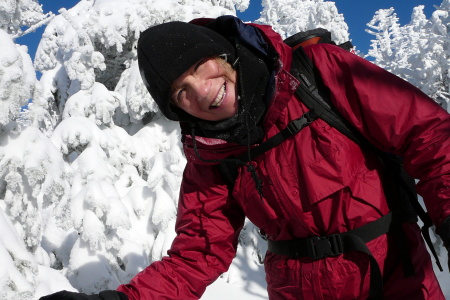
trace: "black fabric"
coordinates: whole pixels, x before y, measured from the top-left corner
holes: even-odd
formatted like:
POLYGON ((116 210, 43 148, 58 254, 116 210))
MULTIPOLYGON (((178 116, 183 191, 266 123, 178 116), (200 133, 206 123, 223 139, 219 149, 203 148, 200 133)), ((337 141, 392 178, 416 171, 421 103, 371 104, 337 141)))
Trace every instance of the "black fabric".
POLYGON ((235 58, 235 51, 233 45, 225 38, 221 35, 210 29, 202 26, 176 21, 153 26, 142 32, 139 39, 137 48, 139 69, 144 83, 163 114, 169 119, 177 121, 192 119, 189 115, 171 105, 169 100, 171 83, 197 62, 206 57, 213 57, 225 54, 230 63, 234 62, 235 58))
POLYGON ((103 300, 128 300, 128 299, 127 295, 121 292, 113 290, 107 290, 99 293, 99 297, 103 300))
POLYGON ((123 293, 118 291, 110 290, 100 292, 100 294, 88 295, 83 293, 71 292, 63 290, 65 291, 60 291, 53 294, 42 297, 38 300, 128 300, 128 297, 123 293))
POLYGON ((38 300, 103 300, 97 295, 87 295, 83 293, 79 293, 66 291, 60 291, 53 294, 42 297, 38 300))

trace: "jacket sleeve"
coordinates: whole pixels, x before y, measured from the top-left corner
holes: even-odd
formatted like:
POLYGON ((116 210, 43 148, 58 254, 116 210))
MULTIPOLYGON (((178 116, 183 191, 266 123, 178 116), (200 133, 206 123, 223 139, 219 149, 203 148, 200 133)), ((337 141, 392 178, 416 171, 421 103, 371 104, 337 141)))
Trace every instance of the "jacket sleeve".
POLYGON ((239 233, 243 226, 245 217, 240 207, 234 199, 228 196, 228 190, 214 167, 206 165, 198 165, 188 162, 183 175, 176 225, 176 236, 168 253, 168 257, 164 257, 161 261, 155 262, 134 277, 129 284, 119 286, 118 290, 127 294, 130 300, 173 299, 199 299, 208 285, 218 278, 221 274, 227 270, 235 255, 236 251, 239 233))
POLYGON ((331 95, 330 99, 339 111, 370 141, 381 150, 403 156, 406 171, 412 176, 420 181, 417 186, 418 193, 422 196, 433 221, 438 227, 450 213, 450 118, 448 113, 430 98, 415 87, 398 77, 378 67, 372 63, 338 47, 331 45, 322 44, 305 47, 306 54, 312 59, 331 95))

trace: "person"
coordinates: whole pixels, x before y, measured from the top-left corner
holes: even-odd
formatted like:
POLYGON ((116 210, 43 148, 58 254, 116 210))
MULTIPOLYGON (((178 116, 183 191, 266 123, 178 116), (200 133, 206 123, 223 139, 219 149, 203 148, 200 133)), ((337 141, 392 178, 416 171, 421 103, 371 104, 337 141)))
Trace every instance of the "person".
MULTIPOLYGON (((137 47, 139 67, 144 83, 164 116, 180 123, 184 153, 187 159, 181 186, 176 226, 176 236, 166 257, 153 263, 117 290, 90 296, 75 293, 63 292, 41 298, 46 300, 63 299, 200 299, 207 286, 228 269, 236 253, 239 235, 246 217, 258 227, 268 240, 269 248, 264 261, 269 299, 372 299, 373 269, 379 268, 383 284, 380 299, 445 299, 434 273, 430 257, 416 224, 406 222, 401 224, 414 271, 411 276, 404 276, 403 256, 394 233, 388 231, 365 243, 368 251, 344 251, 316 257, 302 255, 306 242, 319 252, 321 243, 357 230, 390 215, 390 206, 383 190, 382 167, 376 155, 362 148, 321 119, 316 119, 298 133, 249 162, 236 159, 284 129, 290 121, 301 117, 308 109, 294 93, 301 83, 289 73, 292 62, 292 50, 270 26, 244 23, 233 16, 223 16, 216 19, 197 19, 188 23, 174 21, 150 27, 141 34, 137 47), (237 176, 231 186, 218 168, 221 162, 237 162, 237 176)), ((417 188, 446 246, 450 246, 450 119, 448 113, 419 90, 401 79, 350 52, 329 44, 316 44, 303 48, 316 69, 333 105, 360 133, 379 149, 402 157, 405 169, 419 181, 417 188)))

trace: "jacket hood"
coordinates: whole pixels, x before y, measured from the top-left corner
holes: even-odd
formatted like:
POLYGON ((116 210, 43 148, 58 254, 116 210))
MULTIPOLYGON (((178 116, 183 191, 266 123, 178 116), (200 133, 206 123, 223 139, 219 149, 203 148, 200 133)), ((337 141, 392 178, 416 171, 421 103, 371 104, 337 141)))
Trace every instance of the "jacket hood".
MULTIPOLYGON (((272 76, 269 85, 273 89, 271 98, 267 104, 271 108, 266 111, 262 124, 265 131, 273 124, 293 94, 298 85, 298 81, 293 77, 289 73, 291 62, 292 50, 288 45, 284 44, 281 36, 273 31, 271 27, 267 25, 251 24, 246 24, 234 17, 230 16, 224 16, 216 19, 195 19, 190 22, 203 26, 209 26, 220 33, 228 36, 228 38, 234 42, 244 46, 259 55, 268 57, 273 67, 274 76, 272 76), (273 97, 279 93, 286 94, 279 97, 273 97)), ((224 159, 232 155, 234 156, 245 152, 247 146, 240 145, 235 143, 227 142, 219 138, 210 138, 202 137, 196 134, 196 142, 200 156, 206 159, 224 159)), ((192 140, 190 123, 185 122, 180 123, 182 129, 184 149, 188 160, 200 163, 200 160, 196 158, 192 140)))
POLYGON ((176 79, 192 66, 203 58, 224 55, 232 63, 235 59, 235 50, 232 44, 225 38, 221 35, 207 27, 176 21, 174 21, 153 26, 141 33, 137 47, 138 59, 138 63, 142 79, 149 92, 157 104, 161 111, 168 119, 177 121, 191 119, 188 114, 172 105, 170 99, 171 84, 176 79))

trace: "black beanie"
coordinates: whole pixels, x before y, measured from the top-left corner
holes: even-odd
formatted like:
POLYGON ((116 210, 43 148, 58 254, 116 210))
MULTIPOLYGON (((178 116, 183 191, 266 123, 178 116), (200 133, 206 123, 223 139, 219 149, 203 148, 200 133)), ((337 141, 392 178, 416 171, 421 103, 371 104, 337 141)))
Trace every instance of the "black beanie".
POLYGON ((206 57, 211 57, 226 54, 228 62, 232 63, 235 58, 235 50, 232 44, 224 37, 218 33, 206 27, 184 22, 175 21, 154 26, 149 28, 142 32, 139 39, 137 48, 138 56, 138 62, 141 76, 149 92, 157 104, 162 113, 169 119, 177 121, 182 121, 190 117, 180 109, 174 107, 170 102, 170 91, 172 83, 176 79, 197 62, 206 57))

